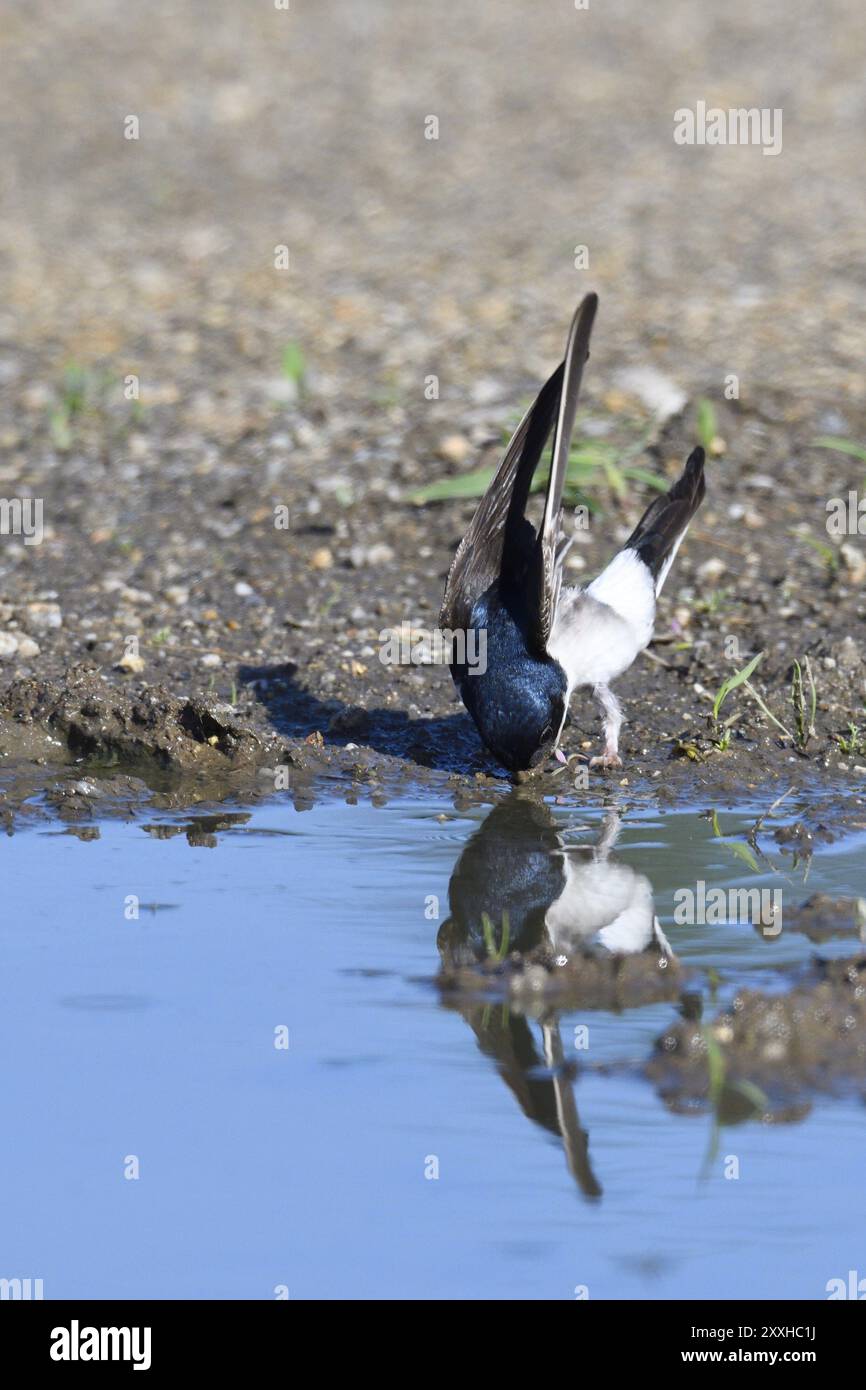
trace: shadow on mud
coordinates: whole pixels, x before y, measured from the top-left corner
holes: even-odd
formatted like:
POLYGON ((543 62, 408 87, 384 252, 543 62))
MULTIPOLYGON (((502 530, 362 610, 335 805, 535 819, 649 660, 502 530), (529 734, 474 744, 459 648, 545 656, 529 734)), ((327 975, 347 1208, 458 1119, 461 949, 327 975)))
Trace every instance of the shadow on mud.
POLYGON ((275 732, 297 741, 320 735, 325 743, 341 747, 357 742, 381 755, 402 758, 428 769, 462 774, 480 772, 504 776, 502 770, 484 750, 468 715, 462 712, 446 716, 411 718, 403 710, 381 707, 370 710, 333 700, 322 699, 303 687, 297 679, 297 668, 292 662, 280 665, 238 667, 238 680, 252 689, 267 711, 275 732))

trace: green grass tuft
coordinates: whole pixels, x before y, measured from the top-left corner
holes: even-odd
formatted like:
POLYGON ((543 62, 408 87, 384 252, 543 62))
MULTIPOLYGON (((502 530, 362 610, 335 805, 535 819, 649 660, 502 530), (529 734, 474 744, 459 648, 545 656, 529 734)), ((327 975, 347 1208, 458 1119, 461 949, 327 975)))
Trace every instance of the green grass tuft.
POLYGON ((707 398, 702 398, 698 401, 696 427, 699 440, 705 451, 710 453, 712 443, 718 433, 715 409, 712 403, 707 398))
MULTIPOLYGON (((630 483, 640 483, 661 492, 668 491, 669 482, 634 462, 647 448, 651 435, 645 434, 639 440, 623 449, 597 439, 576 438, 570 450, 563 492, 563 503, 567 506, 585 505, 590 512, 599 511, 602 500, 622 501, 627 497, 630 483)), ((408 499, 417 505, 450 500, 476 499, 483 496, 495 474, 497 467, 486 467, 438 480, 412 492, 408 499)), ((531 487, 533 493, 544 491, 549 477, 549 464, 537 468, 531 487)))

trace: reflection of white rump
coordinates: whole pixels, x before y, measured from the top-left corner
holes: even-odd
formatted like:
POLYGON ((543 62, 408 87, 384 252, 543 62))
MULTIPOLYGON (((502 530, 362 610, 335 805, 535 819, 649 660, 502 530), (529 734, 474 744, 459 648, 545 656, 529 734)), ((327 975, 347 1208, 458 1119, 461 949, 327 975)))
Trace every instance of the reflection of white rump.
POLYGON ((562 893, 548 909, 545 920, 554 948, 565 953, 577 946, 595 941, 613 953, 632 953, 646 948, 653 941, 655 922, 652 887, 647 877, 623 863, 613 863, 608 860, 582 862, 574 851, 563 855, 566 882, 562 893))
POLYGON ((614 809, 606 816, 601 835, 588 858, 586 850, 563 849, 562 855, 565 883, 560 895, 547 909, 545 922, 554 951, 567 956, 575 947, 597 944, 614 954, 630 954, 644 950, 655 942, 666 957, 673 959, 673 953, 654 914, 653 889, 649 879, 623 862, 611 862, 609 856, 617 838, 620 826, 620 815, 614 809))

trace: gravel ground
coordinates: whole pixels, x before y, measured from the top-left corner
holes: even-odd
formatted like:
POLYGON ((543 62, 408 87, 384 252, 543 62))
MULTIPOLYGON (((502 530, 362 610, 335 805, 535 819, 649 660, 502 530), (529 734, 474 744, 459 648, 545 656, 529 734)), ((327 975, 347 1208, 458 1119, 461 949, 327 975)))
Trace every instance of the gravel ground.
MULTIPOLYGON (((866 34, 853 0, 726 7, 550 4, 340 0, 172 4, 82 0, 72 9, 13 0, 7 14, 0 246, 0 497, 43 499, 43 543, 0 535, 0 750, 19 766, 64 755, 204 778, 210 795, 269 777, 260 770, 289 761, 299 779, 327 769, 352 784, 448 777, 464 789, 497 772, 456 703, 447 669, 385 666, 377 659, 384 629, 435 624, 446 569, 474 504, 412 505, 413 488, 493 461, 504 431, 558 359, 573 304, 591 286, 602 298, 585 390, 585 432, 624 445, 649 437, 642 468, 672 476, 697 436, 697 401, 713 401, 717 428, 707 498, 664 592, 654 649, 623 678, 625 784, 726 796, 767 784, 838 781, 854 795, 866 768, 866 744, 837 742, 865 717, 861 642, 866 564, 862 537, 827 538, 826 501, 864 488, 865 463, 810 442, 831 434, 866 443, 866 277, 862 252, 866 34), (793 732, 792 663, 808 656, 818 691, 814 733, 800 752, 740 689, 724 708, 735 717, 727 750, 706 720, 720 682, 758 650, 766 653, 753 682, 772 713, 793 732), (714 107, 755 106, 783 111, 783 148, 677 146, 673 112, 702 100, 714 107), (657 401, 673 392, 680 404, 654 423, 657 401), (738 377, 739 399, 724 399, 728 377, 738 377), (586 246, 589 268, 575 268, 575 247, 586 246)), ((603 563, 652 495, 639 483, 622 499, 607 497, 573 558, 576 581, 603 563)), ((588 699, 577 700, 563 746, 570 756, 598 750, 599 722, 588 699)), ((578 758, 550 785, 569 795, 578 758)))

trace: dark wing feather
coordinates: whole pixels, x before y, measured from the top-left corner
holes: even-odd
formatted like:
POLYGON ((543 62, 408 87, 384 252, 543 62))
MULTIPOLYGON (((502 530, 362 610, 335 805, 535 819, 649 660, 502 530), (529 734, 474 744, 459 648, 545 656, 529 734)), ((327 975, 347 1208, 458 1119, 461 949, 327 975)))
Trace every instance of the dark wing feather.
POLYGON ((530 637, 539 654, 545 652, 552 627, 559 593, 560 571, 558 560, 561 519, 561 502, 584 365, 589 355, 589 343, 598 301, 597 295, 592 293, 585 296, 574 316, 569 333, 564 364, 564 384, 561 394, 543 517, 531 579, 537 590, 537 600, 533 611, 537 613, 537 624, 530 637))
POLYGON ((501 574, 506 537, 512 538, 521 521, 532 478, 550 432, 560 399, 564 364, 560 364, 543 387, 516 429, 498 469, 476 511, 449 570, 439 621, 443 629, 464 630, 470 625, 472 610, 477 600, 501 574))
POLYGON ((635 550, 650 570, 659 590, 667 562, 703 499, 705 490, 704 471, 705 454, 703 448, 697 447, 690 454, 682 474, 668 493, 655 499, 646 511, 623 548, 635 550))

